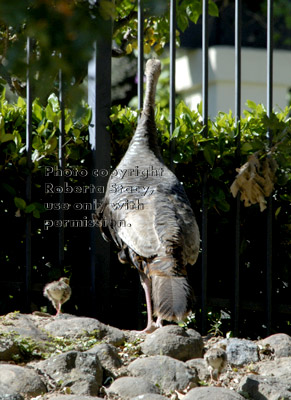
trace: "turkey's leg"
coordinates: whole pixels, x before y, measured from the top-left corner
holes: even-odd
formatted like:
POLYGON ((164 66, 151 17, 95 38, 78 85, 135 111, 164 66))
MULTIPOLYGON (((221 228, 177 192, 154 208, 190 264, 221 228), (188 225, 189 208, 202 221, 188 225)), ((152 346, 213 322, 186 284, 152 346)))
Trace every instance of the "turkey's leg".
POLYGON ((147 310, 147 325, 145 329, 141 332, 149 333, 153 332, 157 327, 153 320, 152 314, 151 293, 151 284, 150 280, 143 272, 139 271, 140 273, 140 277, 141 283, 145 293, 146 302, 147 310))
POLYGON ((56 316, 58 316, 61 312, 61 303, 57 303, 57 309, 56 307, 57 311, 56 316))
POLYGON ((155 324, 157 328, 159 328, 163 326, 161 317, 158 317, 155 324))

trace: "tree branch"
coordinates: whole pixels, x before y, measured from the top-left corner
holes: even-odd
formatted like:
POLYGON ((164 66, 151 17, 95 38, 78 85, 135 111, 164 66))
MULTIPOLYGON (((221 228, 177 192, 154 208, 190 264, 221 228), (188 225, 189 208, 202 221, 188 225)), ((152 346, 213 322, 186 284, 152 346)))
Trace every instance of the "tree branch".
POLYGON ((18 94, 18 96, 25 98, 26 96, 26 87, 21 84, 20 81, 15 78, 12 78, 6 68, 0 62, 0 75, 7 83, 11 91, 18 94))

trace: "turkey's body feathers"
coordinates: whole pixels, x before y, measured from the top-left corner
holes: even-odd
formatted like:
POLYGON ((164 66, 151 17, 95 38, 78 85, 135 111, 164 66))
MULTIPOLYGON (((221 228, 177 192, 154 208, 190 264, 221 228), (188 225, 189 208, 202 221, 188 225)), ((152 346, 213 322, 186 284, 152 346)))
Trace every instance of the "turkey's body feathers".
POLYGON ((111 236, 115 243, 121 250, 119 257, 121 262, 127 260, 137 267, 140 272, 150 278, 152 283, 152 294, 155 313, 160 319, 179 320, 191 309, 193 294, 187 279, 186 264, 195 264, 199 250, 199 230, 191 207, 182 185, 171 171, 163 163, 157 143, 156 128, 154 118, 154 111, 152 101, 154 87, 149 74, 149 81, 143 114, 125 155, 109 179, 103 203, 97 211, 97 217, 102 223, 103 235, 107 238, 111 236), (129 173, 137 169, 141 172, 148 170, 152 171, 151 175, 129 173), (117 171, 123 171, 122 175, 117 171))

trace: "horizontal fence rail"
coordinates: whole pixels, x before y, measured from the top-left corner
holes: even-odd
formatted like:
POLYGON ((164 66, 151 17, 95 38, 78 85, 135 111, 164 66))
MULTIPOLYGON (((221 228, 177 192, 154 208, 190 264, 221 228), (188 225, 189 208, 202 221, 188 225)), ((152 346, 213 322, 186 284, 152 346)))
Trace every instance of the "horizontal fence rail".
MULTIPOLYGON (((268 201, 266 224, 266 263, 265 267, 266 277, 266 295, 264 300, 259 304, 241 299, 242 288, 241 283, 242 267, 240 258, 241 238, 240 230, 242 214, 240 196, 238 195, 234 203, 235 210, 232 228, 234 235, 232 291, 228 295, 227 299, 213 297, 209 290, 209 252, 211 252, 209 225, 208 200, 209 171, 205 171, 202 176, 201 223, 201 273, 200 292, 198 296, 197 314, 200 313, 199 328, 204 335, 209 330, 208 321, 209 307, 226 308, 231 310, 232 329, 235 335, 239 337, 242 311, 249 310, 265 312, 266 331, 269 335, 273 329, 273 290, 272 286, 273 272, 273 212, 272 197, 268 201)), ((89 147, 92 154, 92 169, 103 169, 110 170, 110 140, 106 127, 108 125, 111 100, 110 94, 111 86, 111 40, 110 33, 112 28, 111 21, 108 25, 108 36, 105 41, 97 40, 94 53, 88 67, 88 102, 92 110, 92 119, 89 131, 89 147)), ((88 239, 88 251, 90 262, 90 281, 82 290, 90 292, 90 301, 89 314, 100 318, 115 310, 110 309, 111 272, 110 268, 110 246, 102 240, 98 228, 91 228, 90 239, 88 239), (96 284, 102 282, 101 287, 96 284)), ((241 111, 241 71, 242 61, 241 57, 242 37, 242 0, 235 0, 234 22, 235 56, 235 73, 234 112, 236 124, 237 142, 236 161, 238 166, 241 161, 241 133, 240 129, 241 111)), ((175 116, 176 86, 175 82, 176 66, 176 0, 170 0, 170 41, 169 46, 170 68, 169 98, 171 151, 170 168, 174 169, 173 155, 174 147, 173 133, 175 129, 175 116)), ((202 121, 204 126, 203 135, 208 138, 209 54, 209 19, 208 0, 202 0, 202 121)), ((27 108, 26 137, 26 150, 29 172, 26 184, 26 200, 29 205, 32 200, 32 177, 31 173, 32 163, 32 92, 30 74, 31 52, 31 39, 27 38, 27 73, 26 98, 27 108)), ((26 302, 26 311, 30 309, 31 293, 42 290, 40 284, 31 280, 33 247, 31 213, 26 216, 26 265, 25 284, 18 282, 0 282, 0 286, 4 284, 22 290, 25 286, 26 302)), ((273 0, 267 0, 267 49, 266 53, 267 71, 267 114, 269 118, 272 114, 273 100, 273 0)), ((144 39, 144 0, 138 0, 138 37, 137 78, 138 110, 143 109, 144 66, 145 58, 143 49, 144 39)), ((59 79, 59 101, 61 113, 58 146, 59 170, 65 170, 64 148, 65 144, 65 109, 64 78, 60 70, 59 79)), ((65 245, 66 232, 63 226, 58 231, 58 259, 59 267, 62 271, 66 263, 65 245)), ((277 307, 278 312, 290 314, 290 304, 282 304, 277 307)), ((90 182, 97 186, 104 185, 104 180, 93 177, 90 182)), ((64 191, 58 194, 58 200, 61 205, 66 201, 64 191)), ((59 174, 58 186, 64 187, 64 174, 59 174)), ((268 130, 269 145, 272 146, 272 132, 268 130)), ((64 220, 64 211, 60 209, 58 219, 64 220)), ((95 194, 90 197, 92 203, 97 199, 95 194)))

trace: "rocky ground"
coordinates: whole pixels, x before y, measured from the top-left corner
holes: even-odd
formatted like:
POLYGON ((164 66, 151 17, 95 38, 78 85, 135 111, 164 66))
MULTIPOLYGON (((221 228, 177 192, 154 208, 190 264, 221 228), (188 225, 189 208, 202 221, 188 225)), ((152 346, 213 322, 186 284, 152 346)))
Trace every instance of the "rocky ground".
POLYGON ((175 325, 168 325, 147 335, 129 331, 124 331, 105 325, 94 319, 64 314, 54 317, 40 313, 29 315, 11 313, 0 318, 0 400, 48 399, 53 400, 133 399, 150 400, 166 399, 177 400, 241 400, 245 399, 262 400, 291 400, 291 337, 285 334, 276 334, 259 341, 253 341, 235 338, 201 337, 199 333, 191 329, 184 329, 175 325), (217 346, 221 342, 225 343, 228 362, 218 381, 212 381, 203 355, 207 349, 217 346))

